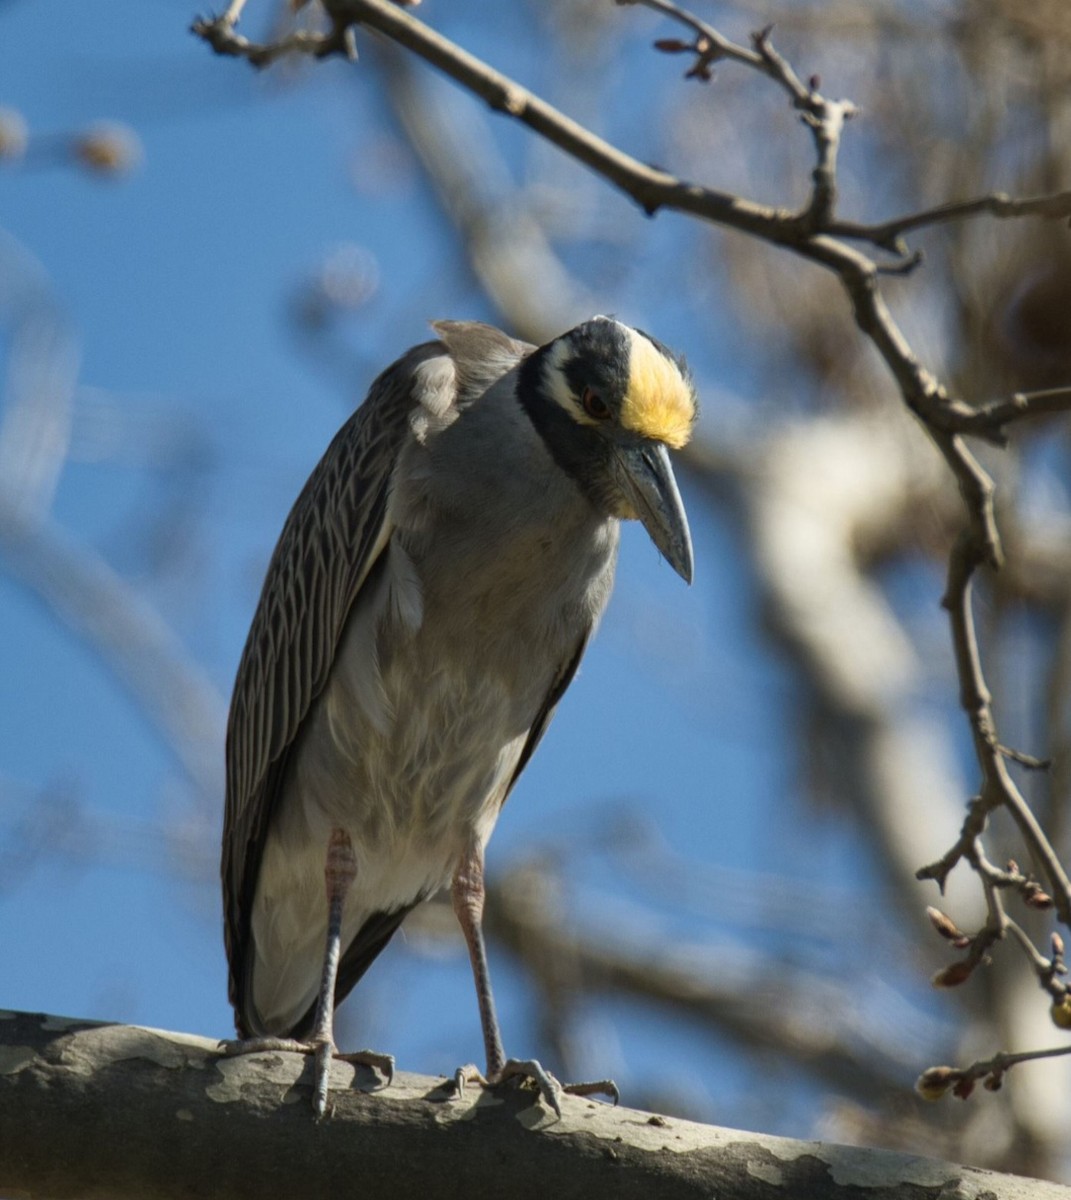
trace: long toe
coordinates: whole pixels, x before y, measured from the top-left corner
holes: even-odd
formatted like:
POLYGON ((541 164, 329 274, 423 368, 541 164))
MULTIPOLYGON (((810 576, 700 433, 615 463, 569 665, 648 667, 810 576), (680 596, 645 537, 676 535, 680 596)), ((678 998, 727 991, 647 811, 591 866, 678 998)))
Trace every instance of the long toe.
POLYGON ((272 1052, 286 1052, 312 1054, 316 1048, 314 1044, 290 1038, 272 1037, 256 1037, 246 1039, 222 1040, 219 1044, 219 1050, 224 1056, 231 1057, 249 1054, 272 1052))
POLYGON ((616 1083, 611 1079, 595 1081, 572 1083, 561 1085, 562 1091, 570 1095, 581 1096, 601 1095, 607 1097, 615 1107, 620 1102, 620 1093, 616 1083))
POLYGON ((287 1052, 312 1056, 314 1060, 314 1078, 312 1106, 318 1119, 327 1114, 332 1060, 367 1066, 380 1072, 384 1078, 384 1086, 389 1086, 394 1078, 394 1057, 368 1050, 340 1053, 331 1041, 315 1040, 305 1041, 281 1037, 258 1037, 239 1040, 220 1041, 219 1048, 222 1055, 229 1057, 258 1053, 287 1052))
POLYGON ((596 1095, 606 1096, 616 1107, 620 1099, 619 1089, 613 1080, 604 1080, 563 1084, 536 1060, 508 1060, 493 1083, 499 1083, 511 1078, 528 1078, 535 1082, 543 1098, 559 1117, 561 1116, 560 1098, 563 1093, 580 1097, 596 1095))
POLYGON ((361 1050, 352 1052, 340 1053, 336 1051, 334 1057, 338 1060, 353 1064, 366 1066, 380 1073, 384 1078, 384 1086, 389 1086, 393 1081, 395 1066, 395 1060, 393 1056, 368 1050, 361 1050))

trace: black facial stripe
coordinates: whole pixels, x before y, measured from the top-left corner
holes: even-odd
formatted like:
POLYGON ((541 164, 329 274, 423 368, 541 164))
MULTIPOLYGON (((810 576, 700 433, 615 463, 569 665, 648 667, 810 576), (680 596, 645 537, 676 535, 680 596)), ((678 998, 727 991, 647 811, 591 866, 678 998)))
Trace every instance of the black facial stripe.
POLYGON ((519 402, 543 440, 555 462, 573 481, 598 511, 608 514, 611 502, 607 493, 612 450, 605 438, 596 430, 579 423, 556 401, 545 393, 543 374, 546 351, 545 347, 534 352, 522 365, 519 372, 517 393, 519 402))

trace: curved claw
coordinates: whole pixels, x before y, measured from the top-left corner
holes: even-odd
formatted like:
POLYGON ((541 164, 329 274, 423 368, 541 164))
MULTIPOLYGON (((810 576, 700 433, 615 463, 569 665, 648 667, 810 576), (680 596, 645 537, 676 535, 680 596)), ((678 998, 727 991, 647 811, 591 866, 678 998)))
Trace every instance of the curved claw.
POLYGON ((463 1097, 467 1083, 477 1083, 484 1087, 489 1086, 488 1081, 474 1064, 466 1064, 455 1071, 453 1079, 455 1098, 459 1099, 463 1097))
POLYGON ((330 1042, 322 1042, 315 1045, 315 1077, 313 1099, 314 1112, 319 1119, 327 1113, 327 1099, 329 1087, 331 1062, 336 1060, 355 1065, 362 1065, 378 1071, 385 1077, 385 1087, 390 1086, 394 1073, 394 1057, 367 1050, 342 1053, 330 1042))
POLYGON ((335 1052, 334 1058, 351 1064, 363 1065, 379 1072, 385 1079, 384 1087, 389 1087, 393 1081, 395 1070, 395 1061, 394 1056, 366 1050, 343 1053, 335 1052))

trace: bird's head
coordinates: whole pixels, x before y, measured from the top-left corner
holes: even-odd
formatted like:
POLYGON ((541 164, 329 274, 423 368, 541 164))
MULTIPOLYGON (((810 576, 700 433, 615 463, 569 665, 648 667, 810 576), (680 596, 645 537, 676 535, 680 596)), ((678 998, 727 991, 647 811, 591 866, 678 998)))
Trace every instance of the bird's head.
POLYGON ((688 583, 693 571, 692 545, 687 520, 667 451, 681 448, 689 441, 697 410, 695 392, 684 361, 650 336, 607 317, 592 318, 538 349, 523 363, 518 382, 518 396, 560 466, 569 473, 594 506, 608 516, 640 520, 663 556, 688 583))

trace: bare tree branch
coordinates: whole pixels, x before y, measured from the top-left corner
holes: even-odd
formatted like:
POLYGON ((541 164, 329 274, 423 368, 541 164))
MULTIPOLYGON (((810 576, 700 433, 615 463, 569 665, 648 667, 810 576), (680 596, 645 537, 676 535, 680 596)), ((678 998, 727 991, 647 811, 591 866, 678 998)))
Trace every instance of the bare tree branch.
POLYGON ((917 1080, 916 1089, 923 1098, 931 1100, 940 1099, 949 1089, 959 1099, 969 1098, 978 1079, 984 1080, 985 1089, 996 1092, 1002 1086, 1004 1074, 1012 1067, 1024 1063, 1071 1055, 1071 1044, 1065 1046, 1017 1053, 1001 1052, 985 1060, 979 1060, 964 1068, 954 1068, 943 1066, 928 1068, 917 1080))
MULTIPOLYGON (((746 231, 770 235, 785 234, 792 225, 791 217, 770 207, 679 180, 667 172, 648 166, 600 138, 529 91, 386 0, 330 0, 326 6, 337 27, 365 26, 384 34, 439 69, 489 104, 492 109, 513 117, 620 188, 652 216, 662 207, 691 213, 746 231)), ((250 58, 249 54, 228 40, 235 37, 224 17, 196 22, 192 29, 219 52, 250 58)))
MULTIPOLYGON (((968 717, 977 755, 984 772, 982 794, 969 819, 975 825, 982 822, 976 834, 981 835, 989 812, 998 807, 1007 807, 1031 853, 1036 859, 1051 891, 1057 913, 1064 925, 1071 925, 1071 883, 1058 857, 1009 773, 1005 755, 997 736, 990 694, 983 674, 971 603, 971 579, 981 557, 973 531, 965 531, 959 538, 950 558, 948 585, 943 603, 949 612, 961 691, 961 704, 968 717)), ((924 870, 919 877, 936 877, 924 870)))
POLYGON ((1036 216, 1051 219, 1065 219, 1071 216, 1071 193, 1066 191, 1037 197, 1016 198, 1000 192, 961 201, 947 203, 880 223, 867 224, 838 220, 831 221, 827 230, 833 235, 866 242, 901 255, 907 253, 901 239, 904 233, 938 224, 986 214, 998 218, 1017 218, 1025 216, 1036 216))

